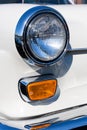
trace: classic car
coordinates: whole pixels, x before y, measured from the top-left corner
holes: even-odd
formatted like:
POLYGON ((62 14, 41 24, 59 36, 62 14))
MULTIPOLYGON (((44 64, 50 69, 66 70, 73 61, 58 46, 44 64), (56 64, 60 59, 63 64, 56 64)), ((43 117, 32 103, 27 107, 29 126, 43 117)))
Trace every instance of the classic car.
POLYGON ((47 127, 57 123, 58 124, 68 121, 78 120, 87 117, 87 54, 87 5, 76 5, 67 0, 68 1, 46 0, 7 0, 9 1, 0 0, 0 122, 6 125, 21 129, 27 129, 36 130, 47 127))

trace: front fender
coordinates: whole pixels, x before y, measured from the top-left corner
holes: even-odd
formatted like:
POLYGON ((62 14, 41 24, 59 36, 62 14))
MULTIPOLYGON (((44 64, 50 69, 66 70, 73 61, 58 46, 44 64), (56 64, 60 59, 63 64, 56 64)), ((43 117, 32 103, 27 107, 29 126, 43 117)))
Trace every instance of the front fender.
MULTIPOLYGON (((87 87, 87 68, 86 70, 87 64, 87 52, 84 53, 86 54, 74 54, 70 53, 66 54, 66 55, 63 62, 59 65, 54 65, 53 67, 45 68, 32 67, 25 63, 18 53, 15 44, 15 31, 18 21, 25 11, 37 5, 25 4, 11 4, 6 5, 0 5, 0 118, 2 123, 13 126, 18 127, 23 129, 24 125, 38 123, 38 121, 34 121, 30 120, 27 122, 23 121, 18 124, 13 122, 15 119, 19 119, 40 115, 47 113, 64 109, 70 108, 74 106, 78 106, 82 104, 87 104, 87 93, 86 95, 87 87), (26 77, 40 75, 49 73, 51 72, 56 76, 60 90, 60 95, 58 99, 54 102, 48 105, 42 105, 34 106, 30 104, 23 101, 20 96, 18 90, 18 82, 21 78, 26 77), (14 120, 9 122, 9 118, 14 120)), ((56 5, 52 5, 54 6, 48 6, 55 9, 61 13, 65 19, 68 25, 70 33, 70 43, 71 49, 78 49, 80 48, 87 49, 87 35, 86 37, 87 31, 87 6, 82 5, 77 6, 69 5, 60 5, 62 6, 56 5)), ((87 115, 87 112, 85 108, 84 108, 83 112, 79 113, 78 113, 74 116, 87 115)), ((62 116, 61 120, 67 120, 66 116, 62 116)))

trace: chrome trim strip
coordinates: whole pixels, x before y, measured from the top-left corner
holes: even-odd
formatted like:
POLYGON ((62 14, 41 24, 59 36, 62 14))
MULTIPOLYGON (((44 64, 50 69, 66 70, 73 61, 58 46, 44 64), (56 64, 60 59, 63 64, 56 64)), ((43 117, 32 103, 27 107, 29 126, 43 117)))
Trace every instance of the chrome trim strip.
MULTIPOLYGON (((78 117, 78 118, 74 120, 70 120, 62 122, 58 122, 51 124, 50 125, 48 129, 50 130, 51 129, 56 129, 54 130, 58 129, 57 130, 59 129, 60 130, 61 128, 65 130, 65 129, 70 130, 76 128, 77 128, 81 127, 79 128, 87 126, 87 116, 81 116, 83 117, 78 117)), ((32 129, 32 126, 26 125, 23 127, 29 130, 30 130, 31 127, 32 129)))
POLYGON ((67 49, 67 53, 74 55, 85 54, 87 54, 87 48, 74 48, 72 49, 67 49))
POLYGON ((33 126, 40 125, 45 123, 49 123, 54 124, 52 123, 60 122, 58 123, 63 122, 68 120, 72 120, 86 116, 87 116, 87 104, 81 104, 83 105, 79 105, 67 108, 60 110, 55 111, 43 114, 35 116, 28 117, 18 118, 14 118, 7 116, 4 114, 1 116, 5 119, 0 119, 1 123, 3 121, 10 122, 8 121, 12 122, 17 121, 17 123, 20 122, 24 121, 25 122, 26 120, 26 125, 33 126))

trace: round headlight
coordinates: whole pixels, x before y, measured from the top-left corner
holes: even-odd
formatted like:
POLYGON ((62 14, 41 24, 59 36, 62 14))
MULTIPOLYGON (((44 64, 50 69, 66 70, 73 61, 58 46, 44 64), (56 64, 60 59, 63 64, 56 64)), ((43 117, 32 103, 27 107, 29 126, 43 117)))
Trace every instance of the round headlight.
POLYGON ((44 65, 48 65, 52 64, 56 62, 65 54, 67 45, 69 41, 69 31, 66 23, 64 19, 58 12, 53 9, 48 7, 41 6, 39 7, 34 7, 33 9, 29 10, 23 15, 19 21, 19 22, 16 29, 16 45, 18 50, 22 57, 23 57, 27 60, 28 64, 31 59, 33 62, 34 63, 41 66, 44 65), (22 49, 23 53, 21 55, 20 51, 21 53, 20 49, 22 49), (20 29, 21 31, 18 30, 20 29), (25 17, 25 21, 24 19, 25 17))
POLYGON ((28 27, 27 32, 26 39, 27 39, 26 41, 27 45, 29 48, 33 56, 39 60, 44 61, 49 61, 53 60, 59 56, 62 52, 63 51, 66 44, 66 33, 63 25, 59 19, 54 15, 49 13, 50 14, 41 14, 35 17, 31 22, 28 27))

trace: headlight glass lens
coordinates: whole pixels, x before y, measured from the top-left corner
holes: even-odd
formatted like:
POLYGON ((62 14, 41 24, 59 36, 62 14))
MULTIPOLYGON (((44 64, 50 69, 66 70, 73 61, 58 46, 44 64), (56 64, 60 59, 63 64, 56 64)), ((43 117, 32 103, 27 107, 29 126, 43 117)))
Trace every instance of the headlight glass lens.
POLYGON ((45 62, 54 60, 59 57, 64 50, 64 49, 66 45, 66 32, 63 24, 59 18, 56 15, 49 13, 38 14, 35 18, 33 18, 29 24, 27 29, 27 33, 26 37, 27 43, 26 41, 28 48, 29 48, 32 55, 37 59, 41 61, 44 61, 45 62))

